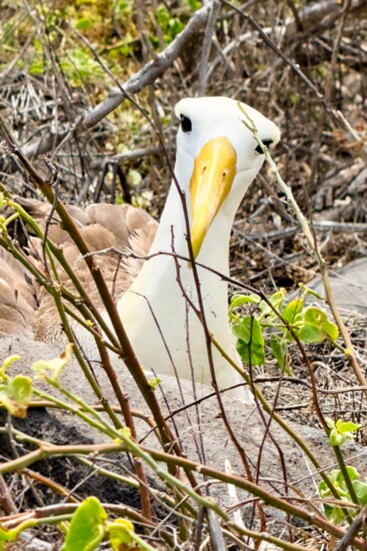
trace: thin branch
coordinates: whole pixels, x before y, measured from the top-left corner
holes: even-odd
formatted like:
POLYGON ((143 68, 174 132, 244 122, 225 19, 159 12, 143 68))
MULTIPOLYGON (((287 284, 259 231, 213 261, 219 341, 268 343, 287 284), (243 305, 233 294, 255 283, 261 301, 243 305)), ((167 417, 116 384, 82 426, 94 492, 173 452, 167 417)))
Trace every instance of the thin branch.
MULTIPOLYGON (((194 13, 182 32, 178 34, 172 42, 162 52, 158 54, 135 74, 122 84, 122 88, 129 96, 137 93, 147 86, 153 83, 166 72, 180 55, 184 48, 203 28, 206 24, 214 3, 217 0, 211 0, 207 5, 194 13)), ((127 96, 118 89, 114 89, 104 101, 79 117, 73 126, 66 126, 56 134, 45 134, 40 140, 38 139, 24 146, 23 151, 24 155, 28 158, 32 158, 41 154, 47 153, 54 147, 60 144, 63 140, 68 139, 78 130, 82 129, 87 130, 93 127, 123 103, 127 96)))

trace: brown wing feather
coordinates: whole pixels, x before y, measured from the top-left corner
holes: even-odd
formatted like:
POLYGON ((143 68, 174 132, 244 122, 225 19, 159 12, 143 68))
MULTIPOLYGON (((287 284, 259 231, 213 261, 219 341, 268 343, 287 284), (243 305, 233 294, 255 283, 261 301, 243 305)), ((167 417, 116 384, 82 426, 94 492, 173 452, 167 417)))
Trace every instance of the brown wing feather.
POLYGON ((35 314, 37 307, 36 294, 31 278, 22 264, 13 258, 11 254, 4 249, 0 248, 0 336, 4 336, 10 334, 26 334, 30 337, 32 327, 35 320, 35 314))
MULTIPOLYGON (((118 300, 129 287, 142 266, 143 260, 133 256, 143 256, 148 253, 156 231, 157 223, 144 211, 128 205, 91 204, 85 210, 75 206, 68 206, 68 210, 87 244, 115 299, 118 300)), ((2 250, 0 268, 0 334, 18 333, 33 327, 35 339, 50 341, 58 340, 61 330, 53 300, 44 288, 39 288, 29 277, 24 268, 7 253, 2 250), (6 324, 4 320, 9 319, 10 308, 12 324, 6 324)), ((84 288, 97 307, 101 307, 101 301, 92 277, 83 258, 66 231, 62 229, 58 216, 54 212, 50 218, 51 206, 34 200, 21 198, 19 202, 22 206, 37 222, 44 231, 47 225, 47 235, 62 251, 66 259, 77 275, 84 288)), ((44 271, 42 244, 38 238, 30 237, 27 243, 28 251, 39 269, 44 271)), ((62 283, 73 290, 67 276, 59 266, 58 275, 62 283)))

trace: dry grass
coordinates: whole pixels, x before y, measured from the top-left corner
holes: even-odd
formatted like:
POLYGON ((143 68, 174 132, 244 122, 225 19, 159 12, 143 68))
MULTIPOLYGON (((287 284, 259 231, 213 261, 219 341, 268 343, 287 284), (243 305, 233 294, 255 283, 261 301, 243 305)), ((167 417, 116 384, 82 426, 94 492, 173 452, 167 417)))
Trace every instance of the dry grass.
MULTIPOLYGON (((321 12, 321 3, 269 0, 265 2, 246 1, 243 13, 223 1, 212 37, 203 29, 180 51, 172 64, 161 77, 134 97, 140 108, 127 102, 87 130, 82 125, 70 133, 76 120, 105 99, 118 80, 122 83, 148 62, 156 53, 147 37, 155 33, 161 51, 165 45, 163 24, 157 15, 156 2, 136 2, 124 15, 113 11, 112 2, 103 7, 97 2, 91 4, 93 27, 75 34, 72 28, 85 6, 71 8, 67 2, 22 4, 18 11, 7 1, 0 17, 3 33, 0 48, 4 61, 0 70, 0 113, 23 150, 32 150, 34 164, 45 178, 53 180, 59 195, 66 202, 84 204, 95 200, 107 202, 122 198, 145 208, 154 216, 159 216, 171 177, 156 134, 161 131, 170 160, 174 156, 173 140, 176 124, 172 117, 172 106, 180 97, 198 94, 227 95, 252 105, 275 121, 282 128, 282 140, 273 157, 304 212, 314 224, 315 234, 327 264, 333 271, 367 254, 366 101, 367 27, 363 2, 345 0, 342 4, 330 1, 327 10, 321 12), (71 47, 82 50, 96 64, 84 75, 75 76, 65 62, 70 58, 71 47), (128 32, 132 35, 128 50, 111 59, 107 54, 128 32), (40 74, 35 74, 34 65, 41 50, 44 64, 40 74), (339 110, 358 136, 351 134, 343 122, 336 123, 339 110), (42 138, 50 136, 46 148, 37 150, 42 138), (203 63, 206 40, 210 47, 208 61, 203 63), (265 37, 255 29, 253 20, 267 33, 265 37), (66 132, 62 143, 55 138, 64 128, 66 132), (321 227, 326 221, 339 223, 335 226, 321 227), (104 72, 106 67, 113 72, 113 78, 104 72)), ((232 275, 241 282, 252 285, 269 295, 281 286, 293 292, 300 282, 306 283, 318 275, 318 264, 283 197, 279 196, 268 170, 264 169, 253 186, 236 218, 231 241, 232 275)), ((367 406, 345 355, 328 344, 308 346, 307 352, 314 374, 319 405, 324 415, 366 425, 367 406)), ((281 377, 278 369, 269 358, 265 368, 254 373, 267 398, 284 419, 319 428, 319 422, 312 399, 310 378, 296 345, 291 348, 292 377, 281 377)), ((40 197, 39 191, 2 144, 0 166, 3 188, 19 195, 40 197)), ((333 537, 315 526, 311 534, 302 528, 285 531, 285 524, 273 531, 286 541, 291 531, 298 544, 319 549, 331 549, 333 537)), ((365 365, 366 315, 342 312, 363 369, 365 365)), ((185 26, 191 14, 187 2, 166 3, 170 17, 185 26)), ((193 534, 180 548, 200 549, 193 534)), ((365 437, 363 430, 358 433, 358 442, 363 446, 365 437)), ((19 499, 20 488, 13 480, 13 489, 19 499)))

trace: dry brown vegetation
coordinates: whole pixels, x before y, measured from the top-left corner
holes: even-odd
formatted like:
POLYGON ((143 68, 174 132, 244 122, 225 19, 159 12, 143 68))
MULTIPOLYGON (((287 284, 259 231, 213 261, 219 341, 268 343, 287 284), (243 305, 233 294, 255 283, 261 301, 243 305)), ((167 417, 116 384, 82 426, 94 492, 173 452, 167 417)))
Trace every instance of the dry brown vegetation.
MULTIPOLYGON (((166 2, 84 0, 0 1, 0 116, 20 150, 10 148, 11 140, 3 140, 0 150, 1 187, 7 193, 42 198, 31 172, 22 161, 23 155, 65 203, 85 204, 94 201, 128 201, 158 217, 164 203, 170 179, 168 160, 173 160, 176 123, 173 118, 173 105, 183 96, 226 95, 248 103, 276 122, 282 130, 282 140, 272 155, 284 180, 289 184, 304 214, 308 217, 326 264, 332 271, 366 255, 367 233, 367 145, 366 110, 367 26, 365 1, 355 0, 309 2, 302 0, 250 0, 246 2, 208 1, 203 8, 197 0, 166 2)), ((256 507, 245 513, 246 527, 226 515, 225 506, 211 509, 208 501, 192 498, 189 506, 177 505, 185 491, 178 485, 173 492, 171 483, 150 481, 153 494, 159 487, 165 498, 153 496, 153 515, 148 514, 147 495, 142 491, 143 511, 138 508, 136 494, 125 509, 108 508, 109 515, 124 516, 140 526, 141 537, 155 548, 186 549, 254 549, 262 538, 284 549, 345 549, 350 548, 365 549, 366 537, 362 504, 354 504, 358 513, 355 530, 350 517, 335 527, 319 508, 305 500, 316 493, 314 487, 306 497, 298 489, 289 501, 268 482, 265 496, 214 470, 206 473, 207 478, 230 482, 255 496, 256 507), (285 514, 283 519, 271 515, 269 525, 261 505, 265 502, 285 514), (275 499, 294 506, 289 510, 275 499), (182 516, 175 514, 174 501, 182 516)), ((320 274, 318 258, 308 245, 298 221, 266 168, 254 183, 237 216, 231 242, 232 276, 269 296, 282 286, 291 292, 320 274)), ((254 375, 267 398, 285 419, 320 429, 324 416, 366 424, 366 400, 342 346, 348 347, 346 339, 337 350, 331 343, 308 346, 306 353, 315 378, 297 347, 291 349, 293 374, 280 383, 280 371, 271 360, 254 375), (313 382, 320 392, 311 395, 313 382)), ((2 481, 0 505, 8 528, 13 527, 37 506, 38 517, 73 513, 72 506, 52 511, 49 507, 60 493, 53 480, 59 481, 57 469, 45 468, 47 482, 28 472, 21 462, 3 472, 21 469, 27 488, 23 496, 17 474, 2 481)), ((347 313, 344 317, 363 373, 365 367, 366 315, 347 313)), ((268 479, 274 471, 261 469, 254 455, 247 473, 242 478, 260 486, 259 474, 268 479)), ((50 526, 38 530, 36 546, 53 541, 58 549, 61 532, 50 526)), ((71 470, 71 482, 61 478, 66 488, 78 488, 78 476, 88 478, 90 473, 71 470)), ((152 459, 170 464, 172 474, 181 461, 174 455, 172 461, 158 454, 152 459)), ((85 442, 65 429, 65 437, 76 446, 85 442)), ((186 473, 195 471, 195 460, 188 454, 186 473)), ((6 466, 12 450, 11 445, 2 460, 6 466)), ((288 493, 284 462, 282 486, 288 493)), ((93 484, 80 495, 93 495, 93 484)), ((358 432, 358 443, 363 446, 363 431, 358 432)), ((90 453, 98 445, 87 441, 90 453)), ((284 443, 285 457, 292 447, 284 443)), ((111 451, 122 451, 117 443, 111 451)))

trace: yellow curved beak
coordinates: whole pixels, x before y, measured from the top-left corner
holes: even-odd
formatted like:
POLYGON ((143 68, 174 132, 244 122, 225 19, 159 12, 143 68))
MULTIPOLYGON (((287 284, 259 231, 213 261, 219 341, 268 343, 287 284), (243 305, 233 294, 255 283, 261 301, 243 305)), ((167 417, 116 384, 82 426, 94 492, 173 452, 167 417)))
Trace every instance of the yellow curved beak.
POLYGON ((236 153, 232 145, 226 137, 219 137, 211 140, 204 145, 200 151, 194 163, 194 168, 190 184, 191 208, 192 221, 191 230, 191 240, 194 257, 196 259, 200 251, 203 242, 209 228, 231 188, 236 172, 236 153))

